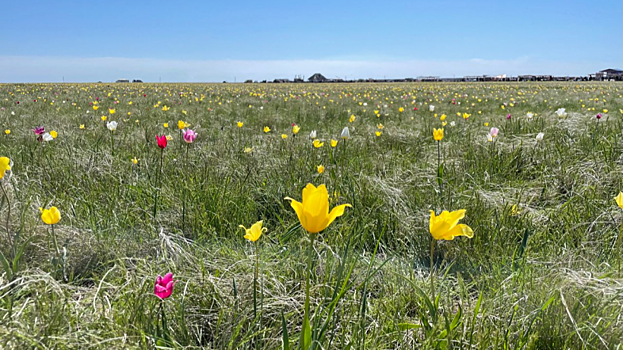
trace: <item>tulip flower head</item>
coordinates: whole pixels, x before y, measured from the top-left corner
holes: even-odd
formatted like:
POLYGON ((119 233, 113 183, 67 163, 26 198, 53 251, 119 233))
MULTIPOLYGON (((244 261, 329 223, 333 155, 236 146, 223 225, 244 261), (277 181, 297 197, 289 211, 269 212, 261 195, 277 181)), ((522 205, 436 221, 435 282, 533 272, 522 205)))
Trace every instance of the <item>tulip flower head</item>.
POLYGON ((313 142, 313 146, 316 148, 321 148, 324 144, 324 142, 319 141, 321 140, 315 139, 313 142))
POLYGON ((329 212, 329 196, 326 186, 323 184, 317 187, 309 183, 302 191, 302 202, 299 202, 289 197, 284 198, 291 201, 291 205, 296 213, 303 228, 308 232, 313 234, 321 232, 325 229, 338 217, 343 215, 346 207, 353 207, 349 204, 343 204, 335 207, 329 212))
POLYGON ((116 130, 118 125, 119 124, 115 121, 111 121, 107 122, 107 128, 112 132, 116 130))
POLYGON ((185 122, 181 120, 178 120, 178 129, 182 130, 183 129, 187 128, 191 125, 190 124, 185 122))
POLYGON ((512 119, 511 118, 511 114, 509 113, 506 118, 508 120, 512 119))
POLYGON ((498 136, 499 130, 498 128, 494 127, 492 128, 491 129, 489 133, 490 134, 492 138, 496 138, 498 136))
POLYGON ((266 126, 263 128, 264 133, 267 133, 271 131, 270 127, 266 126))
POLYGON ((173 281, 173 274, 170 272, 163 277, 158 274, 154 287, 154 293, 159 299, 163 300, 171 296, 174 286, 178 281, 173 281))
POLYGON ((316 130, 312 130, 310 133, 309 137, 311 138, 309 139, 316 139, 317 135, 317 134, 316 130))
POLYGON ((52 206, 50 209, 46 209, 40 208, 39 209, 41 213, 41 218, 44 223, 48 225, 52 225, 56 224, 60 221, 61 217, 61 214, 57 207, 52 206))
POLYGON ((247 229, 243 225, 239 225, 239 227, 245 230, 245 234, 244 238, 252 242, 256 242, 260 237, 262 233, 267 231, 267 227, 262 227, 263 222, 264 221, 260 220, 247 229))
POLYGON ((544 133, 541 132, 536 135, 536 140, 538 141, 542 141, 544 137, 544 133))
POLYGON ((242 128, 244 124, 243 122, 239 121, 237 123, 237 127, 240 128, 242 128))
POLYGON ((602 118, 602 114, 600 113, 599 112, 596 116, 596 119, 599 120, 602 118))
POLYGON ((435 108, 435 106, 433 105, 429 105, 429 110, 430 112, 434 112, 435 108))
POLYGON ((35 133, 35 135, 40 136, 44 134, 45 132, 45 128, 42 126, 37 126, 39 127, 34 127, 36 128, 31 130, 35 133))
POLYGON ((292 131, 295 136, 300 130, 301 129, 298 125, 294 124, 292 127, 292 131))
POLYGON ((167 137, 164 135, 160 135, 162 136, 156 136, 158 147, 162 149, 166 148, 167 144, 167 137))
POLYGON ((7 157, 0 157, 0 179, 4 178, 5 175, 7 171, 10 171, 11 167, 10 163, 11 163, 10 159, 7 157))
POLYGON ((193 143, 196 138, 198 135, 196 132, 190 129, 188 129, 184 132, 183 137, 183 138, 186 143, 193 143))
POLYGON ((337 140, 333 139, 332 138, 330 144, 332 148, 335 148, 337 146, 338 142, 337 140))
POLYGON ((554 113, 556 113, 558 117, 563 118, 567 116, 567 114, 565 108, 560 108, 554 113))
POLYGON ((348 127, 344 127, 343 131, 342 129, 341 135, 342 139, 348 139, 350 138, 350 134, 349 129, 348 127))
POLYGON ((458 236, 465 236, 469 238, 473 238, 473 231, 469 226, 462 224, 458 224, 459 221, 465 217, 466 210, 462 209, 453 212, 443 211, 440 215, 436 216, 434 211, 430 211, 429 231, 435 240, 452 240, 458 236))
POLYGON ((618 206, 622 209, 623 209, 623 192, 619 192, 619 193, 615 198, 615 200, 618 206))
POLYGON ((48 142, 53 140, 54 138, 50 133, 46 133, 41 136, 41 138, 42 140, 48 142))
POLYGON ((435 141, 440 141, 443 139, 444 135, 444 129, 442 128, 438 128, 440 129, 433 128, 433 136, 435 141))
POLYGON ((324 172, 325 168, 323 165, 318 165, 317 167, 317 171, 320 175, 321 174, 324 172))

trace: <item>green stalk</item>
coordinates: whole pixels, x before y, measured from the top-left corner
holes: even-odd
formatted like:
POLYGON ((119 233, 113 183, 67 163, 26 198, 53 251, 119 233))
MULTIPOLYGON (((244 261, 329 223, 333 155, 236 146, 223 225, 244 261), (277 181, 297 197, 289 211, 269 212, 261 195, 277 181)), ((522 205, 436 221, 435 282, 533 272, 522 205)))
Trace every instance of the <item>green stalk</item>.
POLYGON ((433 237, 431 241, 430 260, 430 277, 431 291, 432 299, 434 302, 435 298, 434 275, 434 258, 435 240, 433 237))

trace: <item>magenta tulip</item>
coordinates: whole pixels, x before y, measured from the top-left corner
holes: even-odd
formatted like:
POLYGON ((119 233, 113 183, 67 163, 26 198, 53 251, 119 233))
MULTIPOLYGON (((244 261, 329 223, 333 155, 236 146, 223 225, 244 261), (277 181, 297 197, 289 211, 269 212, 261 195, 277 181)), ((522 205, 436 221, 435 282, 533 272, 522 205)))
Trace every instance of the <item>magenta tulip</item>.
POLYGON ((190 129, 188 129, 184 132, 183 137, 184 141, 187 143, 191 143, 196 139, 197 135, 198 134, 194 131, 190 129))
POLYGON ((154 288, 154 294, 159 298, 163 300, 171 296, 174 286, 177 281, 173 281, 173 274, 170 272, 163 277, 159 275, 157 277, 154 288))

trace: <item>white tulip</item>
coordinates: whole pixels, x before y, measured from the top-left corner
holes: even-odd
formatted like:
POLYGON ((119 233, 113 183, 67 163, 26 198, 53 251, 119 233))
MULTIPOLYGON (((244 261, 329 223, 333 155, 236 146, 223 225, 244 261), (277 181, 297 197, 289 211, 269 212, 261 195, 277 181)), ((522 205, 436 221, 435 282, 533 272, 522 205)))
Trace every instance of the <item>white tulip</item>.
POLYGON ((542 133, 538 133, 536 137, 537 142, 538 141, 542 141, 544 137, 544 133, 540 132, 542 133))
POLYGON ((313 139, 317 138, 317 134, 316 130, 312 130, 309 136, 311 138, 309 139, 313 139))
POLYGON ((53 137, 49 134, 51 133, 46 133, 42 135, 42 139, 47 142, 48 142, 53 140, 53 137))
POLYGON ((559 108, 555 113, 561 118, 563 118, 567 116, 567 114, 565 108, 559 108))
POLYGON ((118 123, 115 121, 109 121, 111 122, 107 122, 107 128, 111 131, 115 131, 117 129, 118 123))
POLYGON ((343 128, 343 129, 341 133, 341 137, 344 139, 346 139, 350 138, 350 134, 349 129, 350 128, 347 127, 343 128))
POLYGON ((429 110, 430 112, 434 112, 435 108, 435 106, 433 105, 429 105, 429 110))

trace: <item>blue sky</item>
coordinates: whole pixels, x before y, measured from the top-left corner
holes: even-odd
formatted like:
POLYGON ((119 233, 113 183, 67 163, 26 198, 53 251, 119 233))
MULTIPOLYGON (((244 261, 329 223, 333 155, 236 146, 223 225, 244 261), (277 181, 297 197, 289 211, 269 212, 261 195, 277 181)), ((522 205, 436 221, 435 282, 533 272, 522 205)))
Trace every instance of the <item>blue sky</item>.
POLYGON ((623 68, 623 9, 621 0, 567 1, 534 0, 514 1, 479 0, 475 1, 394 1, 255 1, 24 1, 5 2, 2 6, 4 15, 0 24, 0 82, 61 81, 110 81, 122 77, 156 81, 208 81, 291 78, 296 74, 308 76, 318 71, 330 77, 366 78, 371 77, 412 77, 421 75, 532 74, 583 75, 608 67, 623 68))

